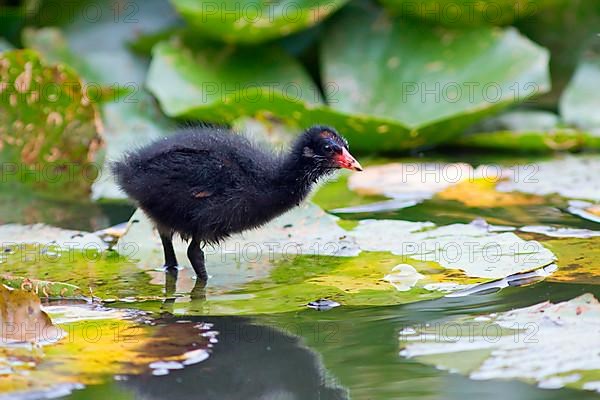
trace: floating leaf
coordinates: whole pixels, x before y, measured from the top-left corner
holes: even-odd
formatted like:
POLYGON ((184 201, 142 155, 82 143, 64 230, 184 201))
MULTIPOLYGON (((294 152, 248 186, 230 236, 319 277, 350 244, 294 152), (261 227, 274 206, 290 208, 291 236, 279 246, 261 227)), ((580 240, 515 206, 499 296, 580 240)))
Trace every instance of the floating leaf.
POLYGON ((507 112, 497 117, 493 117, 470 129, 471 133, 461 136, 452 142, 453 146, 517 152, 538 152, 575 151, 587 148, 595 149, 600 148, 600 136, 561 125, 558 116, 550 112, 525 110, 507 112))
POLYGON ((35 188, 60 192, 69 189, 86 193, 98 172, 94 164, 96 152, 101 142, 98 134, 101 128, 97 111, 95 105, 90 102, 79 78, 72 70, 64 66, 47 66, 33 50, 15 50, 0 54, 0 93, 0 159, 7 165, 12 165, 12 172, 4 174, 5 178, 31 185, 35 188))
POLYGON ((442 199, 459 201, 468 207, 488 208, 533 205, 538 205, 546 203, 545 199, 539 196, 529 195, 518 193, 505 193, 495 190, 497 182, 493 179, 488 179, 480 178, 480 179, 464 181, 448 188, 438 193, 437 196, 442 199))
POLYGON ((0 238, 2 245, 2 251, 9 253, 13 252, 21 245, 28 244, 37 246, 39 251, 54 252, 58 252, 70 249, 77 249, 92 248, 100 251, 107 248, 107 244, 97 235, 80 231, 68 230, 40 224, 30 225, 8 224, 0 225, 0 238))
POLYGON ((232 121, 242 116, 275 115, 290 124, 305 126, 317 123, 332 124, 349 139, 353 147, 362 150, 402 150, 446 141, 480 118, 534 94, 547 90, 547 52, 521 37, 513 30, 503 31, 486 28, 456 33, 427 30, 424 37, 423 28, 404 23, 395 24, 367 13, 346 13, 326 35, 322 51, 325 94, 330 106, 321 106, 319 92, 299 65, 274 47, 238 48, 194 40, 188 39, 160 43, 155 47, 147 85, 157 98, 166 114, 172 117, 201 119, 220 123, 232 121), (434 102, 434 107, 423 108, 420 88, 426 84, 437 86, 441 81, 445 85, 436 89, 436 96, 451 94, 452 98, 434 102), (368 65, 363 62, 364 54, 373 54, 377 48, 377 54, 385 54, 385 58, 372 60, 368 65), (464 83, 478 88, 473 96, 465 96, 464 83), (481 64, 480 58, 486 58, 486 65, 492 65, 491 71, 469 66, 481 64), (371 69, 378 65, 387 65, 387 73, 371 69), (435 59, 434 54, 447 54, 444 62, 435 59), (473 51, 472 41, 480 43, 477 53, 473 51), (495 94, 493 99, 487 92, 491 87, 495 94))
POLYGON ((229 42, 256 43, 279 37, 288 35, 299 30, 307 28, 320 22, 345 4, 349 0, 302 0, 298 1, 286 0, 275 3, 253 0, 238 1, 234 0, 222 0, 215 2, 203 0, 172 0, 175 7, 192 27, 207 35, 229 42))
POLYGON ((460 182, 475 178, 475 172, 471 165, 464 163, 393 163, 369 167, 359 174, 352 174, 348 181, 348 188, 362 195, 380 195, 401 200, 412 200, 418 202, 432 197, 437 193, 460 182))
POLYGON ((513 233, 507 232, 499 233, 489 232, 488 227, 477 224, 457 224, 435 227, 430 223, 418 223, 402 221, 380 220, 364 220, 352 231, 352 235, 362 250, 375 251, 389 251, 394 254, 422 261, 435 262, 445 268, 462 270, 467 276, 489 278, 502 278, 516 273, 530 271, 552 263, 556 257, 537 241, 524 241, 513 233))
POLYGON ((517 379, 536 384, 543 388, 569 387, 579 389, 598 390, 595 384, 600 378, 600 353, 589 350, 600 346, 598 331, 599 330, 600 304, 591 294, 586 294, 569 301, 556 304, 546 302, 502 313, 476 317, 471 317, 424 325, 400 332, 401 356, 413 358, 420 362, 468 375, 472 379, 480 380, 495 379, 517 379))
POLYGON ((600 159, 592 157, 579 156, 581 157, 570 156, 537 163, 520 165, 512 169, 512 177, 508 180, 499 183, 497 187, 498 191, 511 192, 515 191, 540 195, 558 194, 566 198, 579 199, 600 200, 600 177, 597 172, 600 168, 600 159))
POLYGON ((483 27, 455 31, 420 25, 406 21, 391 20, 384 14, 357 9, 344 11, 325 37, 322 50, 325 93, 332 108, 355 118, 348 136, 355 147, 370 149, 398 150, 421 145, 433 145, 453 138, 474 122, 507 106, 548 90, 548 52, 525 38, 512 28, 504 30, 483 27), (376 129, 368 129, 363 123, 372 120, 381 121, 376 129), (422 107, 426 101, 429 107, 422 107))

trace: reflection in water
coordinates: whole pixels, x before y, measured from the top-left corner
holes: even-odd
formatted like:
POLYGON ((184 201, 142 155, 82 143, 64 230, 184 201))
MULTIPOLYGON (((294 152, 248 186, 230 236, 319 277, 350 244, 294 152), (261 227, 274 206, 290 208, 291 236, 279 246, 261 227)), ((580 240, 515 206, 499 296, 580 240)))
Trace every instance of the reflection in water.
MULTIPOLYGON (((177 370, 172 370, 168 375, 156 377, 151 375, 129 376, 127 380, 118 383, 135 393, 135 397, 151 400, 156 399, 183 399, 200 398, 208 400, 239 399, 284 399, 288 400, 333 399, 348 399, 348 392, 328 377, 318 355, 304 346, 299 338, 291 336, 274 327, 253 324, 250 320, 244 318, 228 317, 214 318, 191 318, 192 323, 206 323, 213 324, 212 329, 219 332, 218 342, 214 344, 210 357, 205 361, 177 370)), ((177 323, 177 319, 161 321, 171 327, 185 325, 177 323)))

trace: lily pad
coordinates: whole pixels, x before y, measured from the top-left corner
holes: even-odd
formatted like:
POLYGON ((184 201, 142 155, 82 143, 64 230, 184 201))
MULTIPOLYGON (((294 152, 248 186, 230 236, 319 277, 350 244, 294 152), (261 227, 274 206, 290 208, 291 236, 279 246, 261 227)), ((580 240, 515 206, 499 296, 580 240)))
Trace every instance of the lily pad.
POLYGON ((558 194, 566 198, 577 199, 600 200, 600 180, 597 172, 600 168, 600 161, 597 157, 581 156, 567 156, 549 161, 520 165, 511 169, 512 177, 505 181, 499 183, 497 187, 498 191, 511 192, 515 191, 540 195, 558 194))
POLYGON ((547 302, 498 314, 458 319, 416 327, 400 332, 400 339, 403 349, 399 355, 455 372, 459 372, 477 380, 498 379, 516 379, 535 384, 543 388, 554 388, 567 387, 579 389, 598 390, 597 383, 600 379, 600 354, 589 349, 600 346, 598 331, 599 327, 600 303, 589 293, 565 302, 554 304, 547 302), (456 359, 462 360, 458 365, 456 359))
POLYGON ((459 27, 485 25, 505 25, 522 18, 528 18, 538 13, 540 9, 553 3, 552 1, 530 0, 480 0, 476 1, 464 0, 381 0, 384 6, 394 14, 406 18, 418 18, 434 24, 439 24, 454 28, 459 27))
POLYGON ((36 52, 29 50, 14 50, 0 53, 0 77, 2 93, 0 100, 0 157, 5 164, 12 165, 13 173, 3 175, 8 179, 30 185, 35 188, 57 192, 72 190, 84 193, 88 191, 98 172, 94 163, 101 140, 99 136, 101 126, 97 109, 90 101, 78 76, 67 66, 49 66, 42 61, 36 52))
POLYGON ((350 141, 352 147, 361 150, 403 150, 446 141, 480 118, 548 89, 547 52, 519 35, 516 31, 483 28, 456 33, 423 28, 386 19, 384 15, 345 11, 332 27, 322 48, 324 92, 329 106, 321 105, 320 93, 300 66, 279 50, 273 47, 243 48, 218 44, 186 38, 159 43, 154 49, 148 80, 148 87, 158 99, 167 115, 180 118, 193 118, 221 123, 230 122, 242 116, 274 115, 297 127, 323 122, 337 127, 350 141), (428 84, 439 98, 432 107, 422 108, 422 91, 428 84), (479 66, 483 57, 493 68, 483 71, 479 66), (465 84, 472 85, 473 96, 467 96, 465 84), (370 64, 363 63, 364 54, 372 54, 370 64), (373 67, 386 64, 386 74, 373 67), (436 60, 435 54, 445 54, 445 61, 436 60), (475 40, 479 44, 474 52, 472 44, 475 40))
POLYGON ((343 6, 349 0, 286 0, 275 3, 256 0, 246 0, 242 1, 230 0, 221 0, 214 2, 203 0, 171 0, 175 7, 192 28, 202 32, 204 34, 228 42, 257 43, 290 34, 317 24, 343 6))
POLYGON ((549 90, 548 63, 548 52, 522 36, 513 28, 502 29, 483 27, 454 31, 391 19, 381 12, 356 9, 344 11, 331 27, 323 42, 322 52, 323 78, 327 100, 332 108, 355 118, 352 132, 348 135, 360 148, 371 149, 398 150, 417 145, 434 145, 455 137, 471 124, 508 106, 549 90), (361 123, 373 119, 381 121, 377 130, 366 129, 361 123))
POLYGON ((523 110, 521 111, 512 111, 485 120, 480 124, 470 129, 471 133, 467 133, 452 142, 452 146, 493 150, 540 153, 562 151, 577 151, 583 149, 600 149, 600 136, 590 132, 572 128, 561 122, 556 114, 543 111, 523 110))
POLYGON ((281 116, 288 116, 295 112, 300 113, 310 104, 316 105, 321 101, 319 92, 306 73, 295 61, 278 48, 270 46, 255 48, 224 46, 220 43, 202 42, 195 41, 193 47, 179 37, 166 42, 162 42, 155 46, 147 81, 148 88, 158 98, 164 112, 169 116, 203 119, 218 122, 226 121, 231 122, 237 118, 262 112, 268 112, 281 116))
POLYGON ((404 208, 413 206, 425 200, 433 198, 444 200, 451 200, 460 202, 469 207, 487 208, 543 204, 545 200, 539 196, 500 192, 495 189, 497 184, 507 173, 502 166, 481 164, 476 170, 471 165, 464 163, 449 163, 439 162, 433 163, 415 162, 413 163, 393 163, 369 167, 359 174, 352 174, 348 181, 348 188, 362 195, 383 195, 394 199, 393 201, 361 206, 355 209, 343 210, 335 210, 342 212, 363 212, 367 210, 374 212, 375 208, 379 207, 384 210, 388 207, 404 208))
POLYGON ((476 224, 457 224, 435 227, 430 223, 418 223, 402 221, 380 220, 364 220, 352 231, 352 235, 356 240, 362 250, 375 251, 388 251, 408 258, 436 263, 445 268, 461 270, 468 276, 496 279, 505 277, 516 273, 530 271, 552 263, 556 257, 537 241, 524 241, 511 232, 496 233, 490 232, 487 227, 476 224))

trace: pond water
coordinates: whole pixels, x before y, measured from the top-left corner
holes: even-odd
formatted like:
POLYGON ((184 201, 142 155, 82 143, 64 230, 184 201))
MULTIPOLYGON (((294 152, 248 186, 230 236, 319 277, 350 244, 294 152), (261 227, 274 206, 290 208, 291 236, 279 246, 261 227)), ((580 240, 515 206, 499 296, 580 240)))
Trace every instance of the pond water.
MULTIPOLYGON (((242 309, 245 300, 257 299, 261 292, 287 294, 284 288, 274 292, 268 283, 245 292, 229 274, 254 274, 278 281, 272 274, 280 270, 246 270, 238 264, 233 270, 214 268, 210 271, 218 287, 197 287, 183 270, 175 284, 173 277, 156 271, 144 271, 116 256, 102 264, 92 267, 79 260, 46 264, 43 260, 25 265, 8 260, 7 271, 14 275, 74 284, 83 289, 87 287, 104 300, 103 307, 123 313, 107 319, 111 321, 111 335, 121 323, 133 340, 90 341, 83 347, 48 347, 47 361, 40 361, 39 370, 58 368, 55 376, 40 378, 57 380, 53 395, 67 399, 293 399, 507 399, 579 399, 598 398, 598 392, 568 388, 544 389, 525 379, 476 380, 459 371, 465 352, 455 354, 457 371, 443 370, 428 362, 399 355, 403 346, 399 340, 399 333, 415 327, 449 324, 469 318, 502 313, 548 301, 556 304, 589 293, 600 299, 599 277, 592 271, 587 274, 579 270, 565 278, 542 281, 533 285, 507 288, 495 293, 462 297, 442 297, 394 305, 360 306, 343 305, 323 312, 304 307, 290 311, 253 313, 251 309, 237 315, 215 315, 212 300, 217 297, 242 309), (90 365, 66 368, 78 358, 88 358, 90 365), (222 281, 234 289, 219 292, 222 281), (60 375, 76 377, 61 381, 60 375), (84 383, 72 387, 72 381, 84 383)), ((466 205, 459 201, 435 196, 414 206, 371 213, 338 213, 344 224, 352 225, 363 219, 382 219, 420 222, 429 221, 440 226, 483 218, 490 224, 518 227, 533 225, 600 230, 598 224, 567 213, 568 199, 555 196, 545 197, 544 203, 491 207, 466 205)), ((70 229, 96 231, 127 220, 135 209, 126 203, 63 202, 1 190, 0 222, 29 224, 39 222, 70 229)), ((348 191, 343 179, 322 189, 314 200, 327 210, 378 200, 382 197, 362 197, 348 191)), ((580 265, 597 265, 600 261, 593 252, 570 255, 570 247, 535 233, 520 232, 521 237, 539 240, 557 254, 559 266, 569 269, 571 264, 561 265, 561 258, 578 257, 580 265)), ((59 308, 70 301, 46 302, 47 311, 55 321, 66 311, 59 308)), ((324 271, 323 261, 308 258, 295 268, 324 271)), ((567 238, 575 244, 597 248, 598 240, 589 238, 567 238)), ((34 398, 48 391, 34 391, 13 398, 34 398)), ((88 322, 96 319, 82 311, 78 321, 88 322)), ((498 157, 481 162, 515 162, 498 157)), ((281 299, 274 297, 267 300, 275 304, 281 299)), ((98 307, 78 303, 78 307, 98 307)))
POLYGON ((109 379, 104 384, 86 387, 65 398, 71 399, 131 399, 135 398, 156 399, 172 398, 233 399, 451 399, 478 398, 501 399, 511 398, 526 399, 597 399, 598 394, 567 389, 547 390, 517 381, 475 381, 458 374, 441 371, 433 367, 399 357, 398 332, 405 327, 455 316, 503 311, 548 300, 559 301, 566 300, 587 292, 600 296, 598 286, 541 283, 528 289, 512 288, 497 294, 457 299, 441 299, 400 306, 356 308, 340 308, 324 312, 308 310, 299 313, 252 317, 212 317, 184 316, 164 322, 180 328, 177 320, 213 323, 215 330, 220 332, 219 339, 210 358, 205 362, 159 377, 149 375, 133 376, 124 381, 109 379))

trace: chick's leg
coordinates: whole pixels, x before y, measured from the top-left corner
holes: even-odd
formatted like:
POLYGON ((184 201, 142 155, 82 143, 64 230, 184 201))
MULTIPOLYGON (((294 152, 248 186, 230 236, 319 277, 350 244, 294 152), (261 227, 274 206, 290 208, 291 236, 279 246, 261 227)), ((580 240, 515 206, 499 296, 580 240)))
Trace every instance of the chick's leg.
POLYGON ((205 267, 205 263, 204 254, 200 246, 200 242, 194 238, 190 244, 188 248, 187 253, 188 257, 197 276, 199 280, 206 281, 208 280, 208 276, 205 267))

